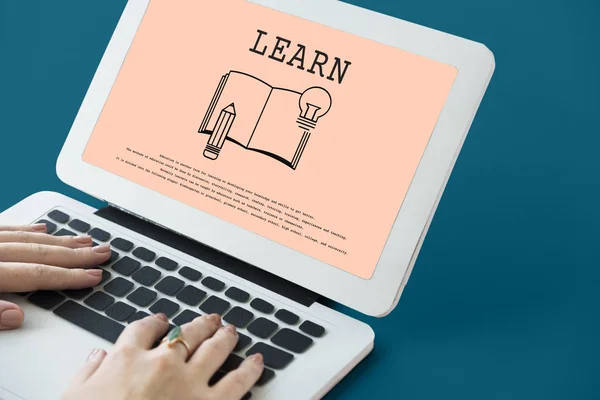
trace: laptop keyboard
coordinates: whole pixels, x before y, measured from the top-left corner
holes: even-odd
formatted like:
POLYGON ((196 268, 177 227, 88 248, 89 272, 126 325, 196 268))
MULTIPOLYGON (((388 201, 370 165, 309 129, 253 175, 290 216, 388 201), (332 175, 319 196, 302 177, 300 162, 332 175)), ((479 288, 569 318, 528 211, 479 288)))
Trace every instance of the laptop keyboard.
MULTIPOLYGON (((260 352, 264 357, 265 369, 256 386, 264 386, 277 376, 275 370, 283 370, 295 359, 294 354, 301 354, 309 350, 313 343, 325 334, 325 328, 314 322, 307 320, 302 321, 298 315, 283 308, 276 309, 273 304, 250 293, 204 273, 192 266, 181 265, 176 261, 122 237, 115 237, 109 232, 91 225, 60 210, 54 210, 37 223, 46 223, 48 233, 58 236, 89 234, 96 242, 110 242, 113 249, 111 259, 98 268, 104 269, 102 282, 95 288, 61 291, 39 291, 29 295, 28 300, 35 305, 54 312, 58 316, 114 344, 127 324, 156 313, 164 313, 173 325, 182 325, 203 314, 219 313, 225 322, 238 327, 239 341, 234 351, 212 379, 211 384, 216 382, 242 362, 244 357, 260 352), (171 271, 177 271, 177 276, 171 275, 171 271)), ((249 392, 244 399, 252 397, 249 392)))

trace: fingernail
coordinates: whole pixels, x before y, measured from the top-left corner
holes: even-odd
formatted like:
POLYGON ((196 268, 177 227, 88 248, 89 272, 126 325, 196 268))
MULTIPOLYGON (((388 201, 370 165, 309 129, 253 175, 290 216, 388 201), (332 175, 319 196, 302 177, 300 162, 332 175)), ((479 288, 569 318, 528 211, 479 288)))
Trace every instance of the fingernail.
POLYGON ((238 335, 237 334, 236 327, 233 325, 230 324, 226 326, 223 329, 228 332, 232 334, 238 335))
POLYGON ((261 365, 265 362, 264 361, 262 354, 258 353, 255 353, 255 354, 249 357, 253 362, 259 365, 261 365))
POLYGON ((162 321, 168 322, 168 316, 167 318, 166 314, 162 313, 157 313, 159 314, 155 314, 154 316, 159 319, 164 320, 162 321))
POLYGON ((39 232, 46 232, 47 228, 46 224, 42 223, 38 224, 35 224, 31 226, 34 231, 39 232))
POLYGON ((0 314, 0 325, 1 325, 7 328, 17 328, 21 325, 23 320, 23 316, 21 312, 17 310, 9 309, 11 310, 6 310, 0 314))
POLYGON ((94 361, 104 356, 105 354, 105 352, 103 350, 99 349, 93 349, 88 356, 87 361, 94 361))
POLYGON ((104 244, 92 248, 93 251, 97 253, 102 253, 100 254, 106 253, 110 251, 110 245, 106 244, 104 244))
POLYGON ((215 323, 219 325, 221 324, 221 316, 218 314, 211 314, 206 317, 215 323))
POLYGON ((86 270, 89 275, 97 277, 97 276, 101 276, 103 274, 103 270, 99 269, 89 269, 91 270, 86 270))
POLYGON ((88 244, 92 241, 92 237, 88 235, 85 235, 81 236, 77 236, 72 238, 78 243, 83 244, 88 244))

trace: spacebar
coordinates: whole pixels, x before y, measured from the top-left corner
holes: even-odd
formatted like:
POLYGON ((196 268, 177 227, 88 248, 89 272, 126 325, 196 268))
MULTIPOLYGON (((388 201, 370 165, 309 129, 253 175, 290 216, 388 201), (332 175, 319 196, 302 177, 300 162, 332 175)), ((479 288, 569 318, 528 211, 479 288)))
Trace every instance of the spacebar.
POLYGON ((124 326, 79 304, 69 300, 54 310, 55 314, 76 325, 96 335, 113 343, 115 343, 121 333, 124 329, 124 326))

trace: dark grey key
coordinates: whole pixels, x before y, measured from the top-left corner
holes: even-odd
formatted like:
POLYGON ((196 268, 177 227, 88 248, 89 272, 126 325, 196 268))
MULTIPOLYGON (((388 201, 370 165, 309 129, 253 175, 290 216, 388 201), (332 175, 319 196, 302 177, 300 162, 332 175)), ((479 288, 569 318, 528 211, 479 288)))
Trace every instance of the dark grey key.
POLYGON ((257 343, 245 353, 248 356, 258 353, 262 354, 264 358, 264 364, 269 367, 276 369, 283 369, 292 361, 294 357, 292 354, 276 348, 264 343, 257 343))
POLYGON ((105 270, 104 269, 102 275, 102 279, 100 282, 97 286, 104 284, 107 281, 111 278, 112 274, 109 272, 105 270))
POLYGON ((141 311, 137 311, 129 318, 128 323, 130 324, 138 320, 145 318, 145 317, 149 316, 149 314, 145 312, 141 311))
POLYGON ((132 254, 136 257, 148 262, 149 262, 153 261, 156 256, 154 252, 143 247, 139 247, 134 250, 132 254))
MULTIPOLYGON (((213 386, 217 384, 226 374, 226 373, 220 370, 219 370, 213 374, 208 383, 209 386, 213 386)), ((240 399, 243 400, 250 400, 252 396, 252 392, 248 392, 240 399)))
POLYGON ((256 298, 251 301, 250 306, 256 310, 264 313, 269 314, 273 312, 275 307, 271 304, 259 298, 256 298))
POLYGON ((113 270, 123 275, 128 276, 132 274, 141 266, 140 262, 129 257, 125 256, 116 262, 112 267, 113 270))
POLYGON ((77 236, 77 234, 69 230, 63 228, 54 234, 54 236, 77 236))
POLYGON ((271 342, 287 350, 297 353, 302 353, 306 351, 310 346, 314 340, 306 336, 297 332, 287 328, 283 328, 276 333, 271 339, 271 342))
POLYGON ((229 287, 225 293, 226 296, 232 299, 243 303, 249 300, 250 295, 246 292, 242 290, 235 287, 229 287))
POLYGON ((155 314, 159 313, 163 313, 169 318, 175 314, 179 309, 179 305, 167 299, 162 298, 164 299, 160 299, 150 307, 150 311, 155 314))
POLYGON ((151 290, 144 287, 139 287, 126 298, 138 306, 145 307, 152 303, 157 297, 157 293, 151 290))
POLYGON ((133 247, 133 243, 125 239, 116 237, 118 238, 113 239, 110 244, 114 247, 121 250, 126 252, 130 251, 133 247))
POLYGON ((90 224, 87 223, 78 219, 73 219, 75 220, 70 221, 68 225, 68 226, 77 231, 83 233, 87 232, 91 228, 90 224))
POLYGON ((42 308, 49 310, 53 308, 67 298, 60 293, 53 291, 37 291, 28 298, 30 302, 42 308))
POLYGON ((147 286, 151 286, 155 284, 161 276, 161 273, 157 270, 153 268, 148 266, 144 266, 133 274, 132 279, 137 282, 143 285, 147 286))
POLYGON ((97 310, 102 311, 112 304, 114 303, 114 298, 107 294, 102 292, 97 291, 85 300, 84 303, 93 308, 97 310))
POLYGON ((104 286, 104 291, 105 291, 115 296, 119 297, 123 296, 133 288, 133 283, 121 277, 117 277, 104 286))
POLYGON ((321 326, 317 324, 310 321, 304 321, 299 327, 300 330, 314 337, 322 337, 325 332, 325 329, 321 326))
POLYGON ((239 328, 245 327, 253 318, 254 314, 240 307, 233 307, 223 318, 225 321, 239 328))
POLYGON ((261 317, 251 323, 247 328, 249 332, 261 338, 268 338, 272 334, 273 334, 279 325, 265 318, 261 317))
MULTIPOLYGON (((239 367, 244 360, 243 358, 235 354, 230 354, 222 365, 219 367, 219 371, 226 374, 239 368, 239 367)), ((275 375, 274 371, 265 368, 261 376, 256 384, 258 386, 264 385, 270 381, 275 375)))
POLYGON ((205 302, 201 304, 200 309, 207 314, 212 314, 214 313, 222 315, 229 307, 230 303, 215 296, 210 296, 205 302))
POLYGON ((105 313, 110 317, 118 321, 122 321, 122 322, 126 321, 137 311, 132 307, 125 303, 121 302, 117 302, 112 305, 106 309, 105 313))
POLYGON ((206 277, 206 278, 202 280, 202 284, 210 289, 214 290, 215 291, 222 291, 226 284, 214 278, 210 277, 206 277))
POLYGON ((197 313, 190 310, 185 310, 172 320, 175 325, 181 326, 192 321, 196 318, 200 316, 201 315, 197 313))
POLYGON ((291 312, 284 309, 280 309, 275 313, 275 317, 280 320, 288 324, 292 325, 296 324, 299 320, 299 317, 295 314, 291 312))
POLYGON ((272 380, 275 375, 274 371, 267 368, 264 368, 262 373, 255 385, 258 386, 263 386, 267 384, 270 380, 272 380))
POLYGON ((79 304, 69 300, 57 308, 54 312, 56 315, 110 342, 115 343, 123 330, 124 326, 107 317, 97 313, 79 304))
POLYGON ((238 341, 234 349, 235 353, 243 349, 249 345, 252 341, 253 340, 249 337, 239 332, 238 333, 238 341))
POLYGON ((37 221, 37 224, 45 224, 46 226, 46 232, 47 234, 51 234, 57 229, 57 225, 45 219, 41 219, 43 220, 37 221))
POLYGON ((105 262, 101 264, 103 266, 107 266, 114 262, 118 259, 119 255, 120 254, 111 249, 111 255, 109 259, 105 262))
POLYGON ((206 292, 197 288, 193 286, 186 286, 182 291, 177 294, 177 299, 188 305, 192 306, 196 306, 206 296, 206 292))
POLYGON ((158 291, 169 296, 173 296, 181 290, 184 285, 183 281, 174 277, 167 276, 156 285, 155 288, 158 291))
POLYGON ((88 234, 94 238, 95 239, 105 242, 109 240, 111 236, 110 233, 98 228, 93 228, 88 234))
POLYGON ((67 295, 69 297, 77 300, 81 300, 82 299, 91 293, 94 290, 91 288, 84 288, 86 289, 68 290, 63 290, 63 294, 67 295))
POLYGON ((178 263, 172 260, 165 257, 159 257, 155 262, 155 264, 164 269, 169 271, 173 271, 178 268, 178 263))
POLYGON ((48 215, 49 218, 59 223, 63 224, 67 222, 70 218, 71 217, 67 214, 58 210, 52 210, 48 215))
POLYGON ((186 266, 186 267, 181 268, 178 272, 180 275, 192 281, 198 281, 202 276, 202 274, 198 271, 186 266))

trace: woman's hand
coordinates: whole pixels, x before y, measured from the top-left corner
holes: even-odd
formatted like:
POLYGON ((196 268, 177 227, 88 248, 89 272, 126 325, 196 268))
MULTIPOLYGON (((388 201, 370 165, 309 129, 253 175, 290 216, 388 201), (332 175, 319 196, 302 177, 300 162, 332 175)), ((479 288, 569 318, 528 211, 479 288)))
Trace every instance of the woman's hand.
POLYGON ((182 327, 182 336, 190 347, 190 355, 184 344, 176 343, 170 345, 162 344, 152 350, 152 345, 167 333, 169 324, 165 315, 157 314, 135 322, 127 327, 119 338, 112 352, 108 354, 102 350, 95 350, 90 353, 87 362, 74 379, 63 400, 101 400, 105 399, 118 400, 156 400, 160 399, 197 400, 236 400, 245 395, 257 381, 263 370, 263 358, 259 353, 249 357, 235 370, 229 373, 213 386, 209 386, 209 380, 224 362, 237 343, 238 336, 233 326, 221 327, 221 317, 216 314, 199 317, 182 327))
MULTIPOLYGON (((111 251, 109 245, 103 245, 92 248, 92 238, 88 236, 69 236, 57 237, 46 234, 46 225, 41 223, 36 225, 19 227, 0 227, 0 293, 7 292, 26 292, 38 290, 50 290, 79 289, 95 286, 101 281, 102 269, 84 269, 97 266, 110 258, 111 251)), ((17 328, 22 324, 24 317, 22 309, 15 304, 0 300, 0 330, 13 329, 17 328)))

